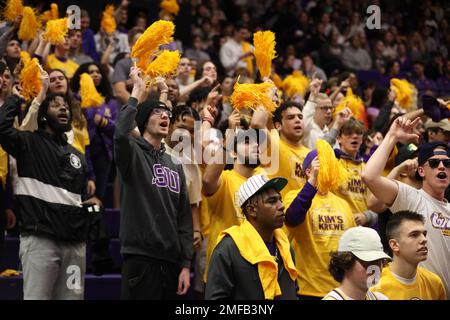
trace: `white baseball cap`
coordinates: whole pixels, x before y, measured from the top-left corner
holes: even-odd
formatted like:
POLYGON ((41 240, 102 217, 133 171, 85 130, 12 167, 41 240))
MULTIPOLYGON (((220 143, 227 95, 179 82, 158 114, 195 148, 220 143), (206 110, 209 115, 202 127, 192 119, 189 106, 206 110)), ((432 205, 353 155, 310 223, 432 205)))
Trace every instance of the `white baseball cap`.
POLYGON ((434 122, 430 119, 428 119, 425 123, 425 129, 434 128, 439 128, 443 130, 444 131, 450 131, 450 121, 447 119, 442 119, 442 120, 438 122, 434 122))
POLYGON ((277 177, 269 180, 264 174, 260 174, 251 177, 245 182, 241 185, 238 191, 238 202, 239 208, 249 199, 258 192, 265 189, 273 188, 280 192, 286 185, 288 180, 282 177, 277 177))
POLYGON ((365 227, 358 226, 346 230, 339 240, 338 252, 350 252, 354 254, 358 259, 368 262, 373 261, 381 259, 387 259, 392 260, 383 250, 381 240, 378 234, 374 229, 365 227))

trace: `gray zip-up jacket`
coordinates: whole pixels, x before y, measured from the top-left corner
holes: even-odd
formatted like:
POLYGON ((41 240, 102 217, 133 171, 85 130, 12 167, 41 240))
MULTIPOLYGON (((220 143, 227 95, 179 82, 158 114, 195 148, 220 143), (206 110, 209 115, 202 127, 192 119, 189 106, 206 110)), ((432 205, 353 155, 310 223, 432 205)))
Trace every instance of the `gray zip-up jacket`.
POLYGON ((121 183, 121 216, 120 227, 121 253, 142 255, 179 264, 182 267, 189 267, 193 252, 193 235, 192 216, 184 174, 181 164, 175 164, 165 150, 163 144, 160 149, 156 149, 142 137, 136 138, 131 136, 137 109, 138 101, 134 98, 130 98, 127 104, 121 107, 116 124, 114 139, 114 153, 121 183))

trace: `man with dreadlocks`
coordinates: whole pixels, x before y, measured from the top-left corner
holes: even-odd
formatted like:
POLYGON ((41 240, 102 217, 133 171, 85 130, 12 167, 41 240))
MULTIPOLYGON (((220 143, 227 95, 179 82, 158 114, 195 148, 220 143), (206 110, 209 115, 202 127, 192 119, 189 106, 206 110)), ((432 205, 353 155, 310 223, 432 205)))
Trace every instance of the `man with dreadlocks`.
MULTIPOLYGON (((86 262, 86 242, 90 215, 82 209, 88 202, 82 203, 82 198, 85 194, 87 183, 87 167, 84 155, 68 143, 64 133, 71 129, 72 116, 65 94, 51 93, 40 105, 38 113, 38 130, 34 132, 19 131, 13 127, 14 119, 24 99, 15 86, 12 94, 0 109, 0 143, 3 149, 17 160, 18 178, 16 191, 17 209, 20 219, 21 238, 19 254, 23 268, 24 282, 24 299, 84 299, 84 278, 86 262)), ((89 199, 89 204, 94 203, 89 199)))

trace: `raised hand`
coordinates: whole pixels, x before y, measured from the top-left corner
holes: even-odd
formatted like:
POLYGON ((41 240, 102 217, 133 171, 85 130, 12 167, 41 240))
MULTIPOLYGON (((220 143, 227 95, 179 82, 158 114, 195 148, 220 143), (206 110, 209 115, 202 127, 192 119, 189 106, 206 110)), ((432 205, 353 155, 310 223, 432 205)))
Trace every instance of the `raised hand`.
POLYGON ((415 159, 410 159, 406 160, 399 165, 399 169, 398 167, 400 173, 405 173, 410 176, 415 173, 418 167, 418 162, 417 158, 413 158, 415 159))
POLYGON ((342 89, 348 89, 346 88, 350 87, 350 77, 348 77, 348 78, 341 82, 340 87, 342 89))
POLYGON ((142 70, 136 66, 132 67, 131 66, 130 74, 130 78, 133 85, 132 94, 131 92, 131 97, 135 98, 139 100, 142 98, 145 93, 145 90, 146 86, 144 81, 142 77, 142 70))
POLYGON ((156 87, 158 88, 159 92, 168 92, 168 87, 166 83, 166 79, 160 76, 159 76, 154 79, 156 87))
POLYGON ((388 135, 393 136, 396 140, 401 142, 405 144, 413 142, 417 144, 419 141, 419 135, 416 133, 414 133, 414 130, 419 123, 421 117, 418 117, 412 121, 408 119, 403 117, 398 117, 394 122, 389 130, 388 135))
POLYGON ((234 130, 235 129, 240 127, 241 117, 240 112, 236 109, 234 109, 230 116, 229 115, 228 120, 229 128, 234 130))
POLYGON ((311 163, 311 175, 308 181, 312 186, 317 187, 317 183, 318 175, 320 167, 320 162, 318 158, 319 157, 315 157, 311 163))
POLYGON ((199 113, 203 120, 206 120, 213 126, 216 117, 218 112, 216 107, 215 106, 205 105, 199 113))
POLYGON ((348 106, 348 102, 347 102, 344 109, 340 111, 337 113, 335 122, 337 127, 337 129, 339 129, 348 121, 349 121, 352 116, 353 115, 351 110, 346 106, 348 106))
POLYGON ((48 90, 49 86, 49 76, 47 72, 40 67, 41 69, 41 79, 43 87, 43 92, 45 89, 45 93, 48 90))
POLYGON ((22 96, 21 92, 21 88, 19 84, 16 84, 12 86, 12 94, 24 100, 27 100, 22 96))
POLYGON ((41 72, 41 76, 40 76, 42 84, 42 87, 36 98, 37 102, 42 103, 44 100, 46 96, 49 86, 49 76, 47 72, 38 64, 39 67, 41 72))
POLYGON ((212 86, 214 82, 214 81, 211 77, 207 76, 203 76, 201 79, 201 82, 207 86, 212 86))
POLYGON ((440 98, 438 98, 437 101, 439 102, 439 106, 442 108, 447 108, 447 104, 448 105, 450 104, 450 100, 444 100, 440 98))
POLYGON ((388 94, 388 100, 392 102, 394 102, 396 98, 396 96, 395 89, 394 91, 392 85, 391 87, 388 94))
POLYGON ((206 100, 206 105, 216 107, 218 102, 222 97, 223 96, 219 93, 220 83, 216 85, 209 93, 206 100))
POLYGON ((359 226, 363 226, 365 225, 367 221, 366 217, 364 213, 357 213, 355 214, 354 215, 355 223, 359 226))
POLYGON ((320 91, 321 86, 323 81, 317 78, 316 77, 316 73, 314 73, 312 77, 312 79, 309 85, 310 93, 310 100, 313 101, 315 100, 317 96, 320 91))

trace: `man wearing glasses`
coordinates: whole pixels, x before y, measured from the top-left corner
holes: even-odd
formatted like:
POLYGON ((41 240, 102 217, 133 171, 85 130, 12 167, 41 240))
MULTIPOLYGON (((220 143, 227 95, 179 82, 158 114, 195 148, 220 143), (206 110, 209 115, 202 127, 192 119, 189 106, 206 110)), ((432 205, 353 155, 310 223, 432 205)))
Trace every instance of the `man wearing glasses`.
POLYGON ((330 129, 329 126, 332 120, 334 108, 331 99, 324 93, 319 92, 323 81, 316 78, 313 78, 310 84, 310 95, 308 100, 303 109, 304 135, 304 145, 308 148, 315 149, 316 145, 316 141, 320 138, 324 138, 325 134, 329 133, 330 129))
POLYGON ((413 131, 420 121, 419 117, 412 121, 399 116, 394 122, 383 141, 367 164, 362 174, 363 180, 376 197, 390 207, 393 213, 405 210, 416 212, 424 216, 429 246, 428 259, 420 264, 424 267, 440 276, 444 283, 448 298, 450 290, 450 205, 444 198, 445 191, 450 183, 450 147, 444 142, 434 142, 423 144, 419 146, 417 178, 423 181, 422 188, 418 190, 399 182, 382 176, 382 171, 393 148, 400 141, 404 143, 418 141, 419 137, 413 131))
POLYGON ((305 134, 303 140, 303 144, 310 149, 315 149, 317 139, 323 139, 325 135, 330 132, 329 126, 333 118, 333 114, 334 108, 330 98, 325 93, 321 93, 320 89, 322 85, 322 80, 317 79, 314 74, 309 86, 310 94, 308 100, 303 108, 303 119, 304 127, 303 131, 305 134))
MULTIPOLYGON (((145 83, 138 68, 132 66, 130 76, 133 83, 133 90, 127 104, 121 107, 117 121, 114 138, 115 158, 121 183, 121 217, 120 226, 121 252, 124 258, 122 269, 122 284, 121 295, 122 299, 176 299, 178 295, 185 295, 190 285, 190 263, 193 253, 193 231, 191 209, 182 164, 175 164, 166 152, 162 139, 168 136, 171 112, 163 101, 147 100, 138 105, 138 101, 145 93, 145 83), (135 137, 131 135, 135 119, 141 136, 135 137)), ((167 89, 160 89, 161 95, 165 94, 167 89)))

